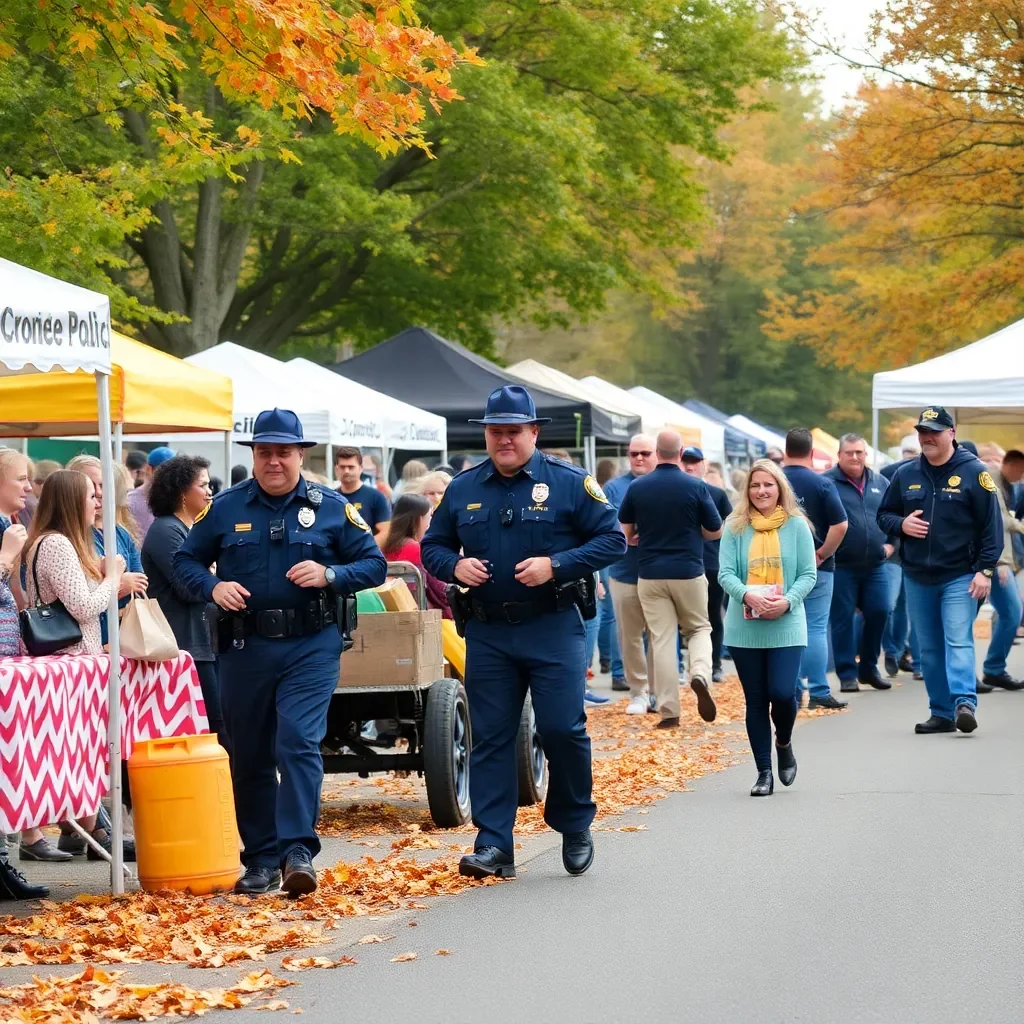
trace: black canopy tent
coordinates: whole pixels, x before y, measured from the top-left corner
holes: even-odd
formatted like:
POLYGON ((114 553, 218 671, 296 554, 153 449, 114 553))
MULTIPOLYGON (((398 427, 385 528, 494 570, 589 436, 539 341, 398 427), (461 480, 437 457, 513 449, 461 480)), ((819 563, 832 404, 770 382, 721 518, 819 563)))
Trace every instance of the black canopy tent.
POLYGON ((550 417, 552 422, 541 427, 544 447, 586 448, 590 438, 590 452, 595 441, 610 444, 625 444, 640 428, 640 420, 613 414, 591 403, 549 391, 523 381, 488 360, 421 327, 411 327, 366 351, 329 367, 333 371, 389 395, 446 418, 449 447, 482 448, 482 426, 467 421, 482 416, 488 393, 506 384, 524 384, 532 394, 540 416, 550 417))

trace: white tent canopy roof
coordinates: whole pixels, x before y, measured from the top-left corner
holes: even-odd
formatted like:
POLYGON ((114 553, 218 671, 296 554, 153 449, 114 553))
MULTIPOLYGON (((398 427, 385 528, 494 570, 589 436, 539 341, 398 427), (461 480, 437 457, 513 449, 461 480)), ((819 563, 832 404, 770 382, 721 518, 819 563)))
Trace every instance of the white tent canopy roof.
POLYGON ((979 425, 1010 425, 1024 423, 1024 319, 985 338, 962 348, 915 365, 874 374, 872 404, 874 409, 896 409, 916 412, 930 405, 942 405, 952 412, 957 422, 979 425))
POLYGON ((232 378, 234 394, 234 430, 232 436, 234 441, 251 440, 254 421, 261 411, 277 407, 289 409, 296 413, 302 422, 304 437, 321 444, 343 444, 358 443, 347 436, 339 425, 332 422, 329 398, 294 378, 287 365, 281 361, 230 342, 226 342, 187 357, 186 361, 232 378))
POLYGON ((303 358, 295 358, 285 364, 295 379, 321 390, 329 398, 332 413, 340 422, 341 428, 350 430, 354 439, 345 443, 355 445, 431 451, 446 451, 446 419, 377 391, 303 358))
POLYGON ((666 414, 675 417, 675 421, 681 423, 693 423, 700 426, 703 440, 702 449, 707 460, 720 462, 724 466, 726 462, 725 455, 725 429, 723 424, 699 414, 645 387, 639 386, 628 389, 630 394, 637 396, 654 405, 666 409, 666 414))
POLYGON ((0 258, 0 363, 9 372, 47 372, 55 368, 71 372, 79 370, 109 374, 111 370, 109 300, 107 296, 55 279, 7 260, 0 258))
POLYGON ((763 441, 769 447, 776 447, 785 450, 785 437, 769 429, 741 414, 737 414, 727 418, 730 424, 740 430, 763 441))

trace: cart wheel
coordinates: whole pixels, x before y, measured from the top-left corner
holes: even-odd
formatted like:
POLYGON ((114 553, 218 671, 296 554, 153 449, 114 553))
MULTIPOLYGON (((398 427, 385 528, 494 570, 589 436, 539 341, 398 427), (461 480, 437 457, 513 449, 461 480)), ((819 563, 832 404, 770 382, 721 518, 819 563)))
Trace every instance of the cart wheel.
POLYGON ((518 806, 531 806, 544 801, 548 782, 548 767, 540 736, 536 729, 536 720, 529 691, 525 700, 516 743, 518 787, 518 806))
POLYGON ((445 678, 433 682, 427 694, 423 751, 424 776, 430 812, 435 824, 442 828, 454 828, 464 824, 470 819, 469 760, 472 743, 467 698, 464 688, 457 679, 445 678))

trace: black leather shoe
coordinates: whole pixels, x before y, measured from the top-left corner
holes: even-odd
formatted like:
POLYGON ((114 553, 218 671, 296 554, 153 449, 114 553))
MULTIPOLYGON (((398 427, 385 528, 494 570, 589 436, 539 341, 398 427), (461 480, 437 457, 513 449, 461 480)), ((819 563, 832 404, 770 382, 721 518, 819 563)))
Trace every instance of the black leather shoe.
POLYGON ((976 694, 985 694, 993 692, 993 687, 981 679, 976 679, 976 694))
POLYGON ((797 764, 791 743, 784 747, 776 745, 779 780, 785 786, 790 786, 795 780, 797 773, 797 764))
POLYGON ((679 727, 680 719, 677 717, 667 717, 661 719, 656 725, 656 729, 671 729, 679 727))
POLYGON ((516 878, 516 873, 513 856, 494 846, 478 848, 470 855, 462 856, 459 865, 459 873, 464 876, 480 879, 491 877, 506 878, 516 878))
POLYGON ((278 870, 262 865, 254 865, 247 868, 244 874, 236 883, 233 891, 238 894, 251 895, 260 895, 280 888, 281 880, 281 874, 278 870))
POLYGON ((977 727, 977 721, 974 709, 970 704, 962 703, 956 707, 955 728, 966 734, 975 731, 977 727))
POLYGON ((956 724, 951 720, 933 715, 926 721, 915 725, 915 734, 948 733, 956 731, 956 724))
POLYGON ((840 680, 840 690, 844 693, 848 693, 859 692, 860 688, 858 682, 855 680, 840 680))
POLYGON ((913 679, 917 681, 923 681, 924 677, 922 672, 918 671, 913 671, 913 679))
POLYGON ((599 664, 600 674, 607 674, 610 670, 610 661, 605 659, 600 659, 599 664))
POLYGON ((895 656, 886 654, 884 658, 884 663, 886 672, 890 677, 894 677, 898 674, 900 667, 895 656))
MULTIPOLYGON (((108 829, 99 827, 91 835, 107 853, 112 853, 112 836, 108 829)), ((136 861, 136 853, 134 837, 127 836, 122 839, 122 858, 125 863, 132 863, 136 861)), ((87 859, 97 861, 104 859, 90 845, 87 850, 87 859)))
POLYGON ((859 678, 859 682, 869 685, 874 688, 880 690, 887 690, 892 688, 892 684, 889 680, 883 679, 877 670, 873 673, 859 678))
POLYGON ((1005 671, 999 675, 995 676, 987 674, 983 676, 983 683, 992 688, 998 687, 1010 691, 1017 691, 1024 690, 1024 680, 1018 680, 1011 676, 1008 672, 1005 671))
POLYGON ((282 878, 281 887, 290 897, 295 898, 307 895, 315 891, 317 884, 316 874, 309 851, 302 847, 298 847, 290 852, 286 859, 282 878))
POLYGON ((7 858, 3 857, 0 861, 0 902, 36 900, 48 898, 51 892, 46 885, 34 885, 28 882, 24 875, 10 864, 7 858))
POLYGON ((848 707, 848 702, 838 700, 830 694, 828 697, 822 698, 811 696, 807 706, 809 710, 819 708, 833 710, 838 710, 848 707))
POLYGON ((594 858, 594 844, 590 830, 580 832, 563 834, 562 841, 562 856, 563 866, 570 875, 582 875, 591 865, 594 858))
POLYGON ((712 683, 721 683, 724 677, 723 671, 721 667, 713 668, 712 677, 712 683))
POLYGON ((699 715, 705 722, 710 723, 715 721, 717 713, 716 705, 712 697, 706 681, 701 676, 694 676, 690 682, 690 688, 696 694, 699 715))
POLYGON ((911 654, 907 651, 905 651, 899 660, 898 665, 900 671, 907 672, 913 672, 913 662, 911 654))
POLYGON ((612 679, 611 688, 613 691, 628 692, 630 689, 629 683, 622 677, 613 677, 612 679))
POLYGON ((771 770, 764 770, 759 772, 757 780, 749 793, 753 797, 763 797, 774 794, 774 779, 771 770))

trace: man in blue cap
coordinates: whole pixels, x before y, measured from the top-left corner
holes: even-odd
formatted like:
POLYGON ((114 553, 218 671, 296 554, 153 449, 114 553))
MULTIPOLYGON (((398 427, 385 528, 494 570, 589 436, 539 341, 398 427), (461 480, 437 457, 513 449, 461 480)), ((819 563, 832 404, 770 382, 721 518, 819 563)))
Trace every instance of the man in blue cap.
POLYGON ((900 537, 908 612, 919 633, 924 680, 932 715, 914 728, 917 734, 972 732, 977 728, 976 712, 977 698, 973 628, 979 600, 987 598, 1003 547, 1002 524, 995 483, 985 464, 955 439, 955 424, 949 412, 938 405, 923 409, 916 427, 922 455, 904 463, 895 471, 877 512, 877 523, 886 537, 900 537))
POLYGON ((255 422, 252 442, 253 478, 219 493, 199 517, 173 560, 178 585, 219 605, 218 635, 222 711, 230 743, 232 779, 245 871, 235 891, 255 895, 281 886, 292 896, 306 895, 317 887, 312 860, 321 848, 316 833, 323 773, 320 745, 325 733, 328 707, 338 679, 341 649, 336 598, 383 583, 387 564, 359 512, 338 492, 307 483, 301 476, 304 450, 316 444, 303 439, 302 425, 294 412, 276 409, 260 413, 255 422), (207 568, 216 562, 216 576, 207 568))
POLYGON ((592 476, 562 460, 536 451, 540 424, 551 421, 538 416, 530 393, 519 385, 508 385, 490 393, 483 419, 471 421, 484 425, 488 460, 458 475, 447 489, 421 546, 424 565, 430 574, 468 589, 472 599, 465 631, 467 646, 466 682, 472 727, 470 790, 474 823, 479 830, 473 854, 461 858, 460 873, 473 877, 515 877, 513 831, 518 799, 515 744, 526 691, 530 689, 537 726, 551 770, 545 809, 545 822, 563 834, 563 863, 569 874, 581 874, 590 866, 594 853, 590 827, 596 808, 592 798, 591 748, 585 725, 585 630, 578 604, 587 605, 578 585, 624 555, 626 545, 613 508, 592 476))

